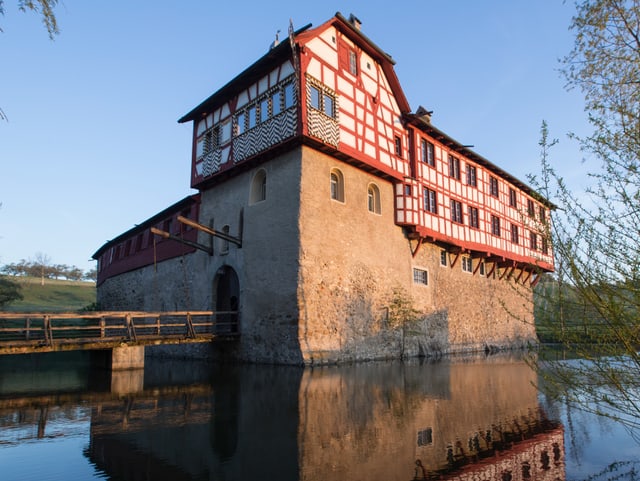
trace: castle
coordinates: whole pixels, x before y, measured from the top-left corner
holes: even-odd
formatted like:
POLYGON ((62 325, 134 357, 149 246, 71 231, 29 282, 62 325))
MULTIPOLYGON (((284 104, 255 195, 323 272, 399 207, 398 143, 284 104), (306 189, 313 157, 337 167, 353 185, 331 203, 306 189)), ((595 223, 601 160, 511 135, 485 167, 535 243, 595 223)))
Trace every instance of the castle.
POLYGON ((193 123, 191 186, 198 191, 103 245, 93 256, 98 262, 98 302, 103 310, 189 310, 238 311, 238 341, 225 354, 239 360, 291 364, 312 364, 523 347, 536 342, 532 290, 542 273, 553 271, 553 254, 546 238, 552 205, 525 184, 434 126, 429 112, 421 107, 412 113, 394 70, 394 60, 362 33, 359 19, 338 14, 317 27, 290 28, 288 40, 274 44, 266 54, 178 120, 193 123))

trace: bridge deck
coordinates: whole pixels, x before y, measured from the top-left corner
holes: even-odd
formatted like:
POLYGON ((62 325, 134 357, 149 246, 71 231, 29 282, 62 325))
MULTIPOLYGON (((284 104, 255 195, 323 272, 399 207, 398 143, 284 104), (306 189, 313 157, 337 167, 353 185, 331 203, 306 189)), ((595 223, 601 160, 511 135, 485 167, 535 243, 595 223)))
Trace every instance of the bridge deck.
POLYGON ((175 311, 171 312, 110 311, 104 312, 70 313, 14 313, 0 312, 0 355, 73 350, 111 349, 123 345, 136 346, 204 342, 217 338, 228 339, 237 337, 237 311, 175 311))

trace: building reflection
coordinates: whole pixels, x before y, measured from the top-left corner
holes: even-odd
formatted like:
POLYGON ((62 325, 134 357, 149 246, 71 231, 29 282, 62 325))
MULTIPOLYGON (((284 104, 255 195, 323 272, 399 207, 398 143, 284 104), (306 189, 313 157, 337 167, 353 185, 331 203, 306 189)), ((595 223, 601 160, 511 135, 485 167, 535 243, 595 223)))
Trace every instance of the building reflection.
POLYGON ((115 479, 133 480, 146 479, 162 480, 213 479, 346 480, 350 479, 391 480, 457 479, 462 480, 556 480, 565 478, 563 426, 546 418, 538 403, 534 374, 524 361, 507 355, 479 359, 457 359, 435 363, 374 363, 307 369, 288 367, 198 365, 197 369, 166 363, 145 369, 143 387, 137 392, 89 392, 49 397, 41 394, 12 398, 4 393, 0 399, 0 427, 6 434, 19 425, 31 424, 38 437, 47 437, 48 421, 56 423, 56 416, 74 416, 89 424, 90 440, 83 454, 101 471, 115 479))

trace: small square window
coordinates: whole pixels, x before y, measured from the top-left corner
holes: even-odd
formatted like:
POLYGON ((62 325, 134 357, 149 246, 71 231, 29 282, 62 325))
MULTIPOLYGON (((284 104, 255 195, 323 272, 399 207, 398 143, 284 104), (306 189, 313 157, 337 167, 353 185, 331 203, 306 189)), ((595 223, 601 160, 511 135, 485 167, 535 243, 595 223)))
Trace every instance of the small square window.
POLYGON ((432 430, 431 428, 427 428, 422 430, 418 432, 417 439, 417 445, 420 446, 425 446, 430 445, 433 443, 432 434, 432 430))
POLYGON ((428 285, 428 272, 425 270, 417 268, 413 268, 413 279, 416 284, 428 285))

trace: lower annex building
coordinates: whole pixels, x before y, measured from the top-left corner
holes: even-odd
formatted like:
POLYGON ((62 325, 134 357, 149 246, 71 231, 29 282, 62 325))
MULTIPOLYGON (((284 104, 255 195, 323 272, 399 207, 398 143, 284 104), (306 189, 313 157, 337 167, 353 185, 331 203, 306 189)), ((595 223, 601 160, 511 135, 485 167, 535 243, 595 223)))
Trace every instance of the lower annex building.
POLYGON ((546 238, 552 205, 525 184, 435 127, 428 111, 421 107, 412 113, 395 73, 393 59, 362 33, 359 19, 337 14, 318 27, 291 28, 288 37, 180 119, 193 124, 191 186, 198 191, 101 246, 93 257, 98 260, 98 302, 102 310, 191 310, 238 311, 238 340, 224 355, 252 362, 310 364, 524 347, 537 341, 533 319, 533 288, 543 272, 553 271, 553 254, 546 238), (151 230, 171 233, 171 238, 160 237, 151 230))

